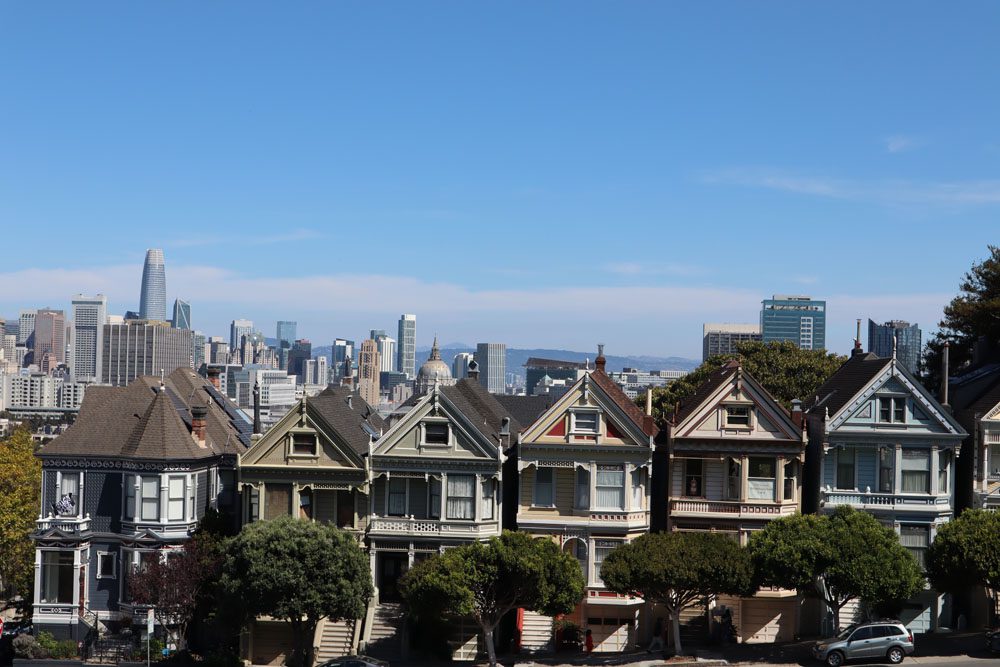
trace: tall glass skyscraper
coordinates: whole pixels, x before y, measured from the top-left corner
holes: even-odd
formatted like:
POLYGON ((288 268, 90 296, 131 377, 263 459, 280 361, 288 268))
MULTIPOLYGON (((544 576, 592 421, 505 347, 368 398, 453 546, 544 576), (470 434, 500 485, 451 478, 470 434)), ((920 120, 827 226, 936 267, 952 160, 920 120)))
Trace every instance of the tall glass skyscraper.
POLYGON ((172 327, 179 329, 192 329, 191 324, 191 312, 190 303, 177 298, 174 303, 173 312, 172 327))
POLYGON ((912 325, 907 321, 893 320, 880 325, 869 319, 868 324, 868 350, 883 358, 890 358, 893 353, 893 341, 895 337, 896 351, 896 358, 909 370, 916 375, 920 371, 921 331, 916 323, 912 325))
POLYGON ((415 342, 416 316, 412 314, 402 314, 398 323, 398 335, 397 339, 398 343, 398 371, 406 374, 407 379, 415 379, 415 342))
POLYGON ((148 249, 146 254, 142 277, 139 314, 140 319, 166 321, 166 291, 164 257, 162 249, 148 249))
POLYGON ((506 345, 502 343, 479 343, 476 348, 475 359, 479 367, 479 380, 481 385, 487 389, 490 393, 499 394, 505 393, 505 363, 506 345))
POLYGON ((825 301, 814 301, 809 296, 793 295, 774 295, 772 299, 766 299, 762 302, 761 321, 761 335, 764 343, 775 341, 791 341, 802 349, 825 349, 825 331, 826 305, 825 301))
POLYGON ((277 321, 276 330, 277 345, 279 348, 284 347, 291 348, 296 339, 297 331, 297 323, 294 321, 277 321))

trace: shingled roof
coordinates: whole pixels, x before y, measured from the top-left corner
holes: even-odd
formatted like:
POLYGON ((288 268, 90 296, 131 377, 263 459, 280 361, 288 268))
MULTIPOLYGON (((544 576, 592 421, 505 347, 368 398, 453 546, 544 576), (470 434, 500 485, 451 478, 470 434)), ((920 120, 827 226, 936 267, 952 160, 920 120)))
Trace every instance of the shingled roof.
POLYGON ((465 415, 470 419, 481 434, 491 442, 495 444, 499 442, 501 423, 504 418, 510 418, 510 434, 516 434, 521 428, 520 423, 503 405, 476 380, 463 378, 454 385, 440 387, 439 391, 443 394, 465 415))
POLYGON ((739 366, 737 361, 731 360, 712 372, 709 376, 696 390, 694 394, 682 400, 679 407, 674 409, 671 421, 676 424, 680 424, 689 416, 710 396, 717 391, 719 387, 726 383, 739 366))
POLYGON ((653 419, 645 414, 624 392, 619 385, 599 368, 589 374, 590 379, 603 389, 606 394, 618 405, 643 432, 650 436, 655 436, 659 430, 655 425, 653 419))
POLYGON ((308 408, 315 411, 316 415, 354 451, 359 454, 367 454, 370 440, 372 434, 380 434, 386 427, 385 423, 375 410, 357 393, 351 387, 334 387, 330 386, 314 397, 306 399, 308 408))
POLYGON ((815 395, 804 402, 806 412, 816 414, 828 410, 830 415, 834 415, 838 412, 872 380, 884 370, 893 361, 889 358, 882 358, 871 352, 852 356, 817 390, 815 395))
POLYGON ((155 460, 193 460, 243 452, 248 444, 251 426, 238 410, 208 382, 189 369, 174 370, 161 384, 158 378, 140 377, 125 387, 95 386, 88 388, 76 421, 66 432, 45 445, 38 452, 40 457, 61 456, 155 460), (205 442, 200 444, 192 435, 190 407, 194 405, 207 405, 205 442))
POLYGON ((493 396, 520 425, 522 430, 532 424, 547 410, 555 403, 558 397, 550 394, 532 396, 520 395, 499 395, 493 396))

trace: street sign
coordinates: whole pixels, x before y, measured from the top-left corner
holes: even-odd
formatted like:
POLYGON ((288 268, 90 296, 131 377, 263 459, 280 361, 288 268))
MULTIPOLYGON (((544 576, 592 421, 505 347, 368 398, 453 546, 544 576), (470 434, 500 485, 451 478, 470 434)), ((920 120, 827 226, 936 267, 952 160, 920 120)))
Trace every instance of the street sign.
POLYGON ((147 610, 147 634, 152 635, 154 628, 154 610, 151 608, 147 610))

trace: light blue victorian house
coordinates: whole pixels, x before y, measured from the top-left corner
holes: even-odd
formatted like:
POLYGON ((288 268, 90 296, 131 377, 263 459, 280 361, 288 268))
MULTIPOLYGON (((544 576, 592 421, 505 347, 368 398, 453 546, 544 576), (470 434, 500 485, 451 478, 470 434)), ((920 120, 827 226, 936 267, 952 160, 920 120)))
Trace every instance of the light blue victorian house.
MULTIPOLYGON (((869 513, 898 534, 902 543, 922 564, 927 549, 939 528, 954 516, 956 458, 966 431, 897 359, 863 353, 859 347, 807 403, 808 439, 807 464, 814 487, 807 492, 803 505, 804 511, 830 512, 844 504, 869 513)), ((900 617, 915 632, 929 631, 951 622, 947 598, 929 588, 907 603, 900 617)), ((841 623, 852 622, 860 610, 844 607, 841 623)))

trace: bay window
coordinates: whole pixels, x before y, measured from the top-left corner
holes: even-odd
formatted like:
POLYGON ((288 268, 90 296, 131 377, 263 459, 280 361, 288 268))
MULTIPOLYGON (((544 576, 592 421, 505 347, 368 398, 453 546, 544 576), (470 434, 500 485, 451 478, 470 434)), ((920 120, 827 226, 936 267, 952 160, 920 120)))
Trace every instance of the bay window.
POLYGON ((948 493, 949 472, 950 455, 950 451, 938 451, 938 488, 937 492, 940 494, 944 494, 948 493))
POLYGON ((475 502, 475 475, 448 475, 447 480, 447 519, 470 520, 475 518, 474 506, 475 502))
POLYGON ((596 480, 597 509, 609 509, 624 510, 625 504, 624 488, 625 478, 623 465, 599 465, 596 480))
POLYGON ((493 519, 494 493, 494 484, 492 479, 484 479, 481 484, 482 494, 482 500, 481 519, 493 519))
POLYGON ((159 521, 160 479, 158 476, 142 476, 140 486, 141 495, 140 514, 140 519, 144 521, 159 521))
POLYGON ((902 493, 930 493, 930 451, 923 449, 902 449, 902 493))
POLYGON ((185 478, 182 476, 169 476, 168 481, 167 510, 167 520, 172 521, 182 521, 184 517, 185 493, 185 478))
POLYGON ((748 500, 775 500, 775 488, 776 462, 774 458, 766 457, 751 457, 749 461, 748 478, 748 500))
POLYGON ((929 526, 911 525, 904 525, 900 527, 900 543, 909 551, 913 554, 921 568, 925 569, 926 552, 930 543, 930 531, 929 526))
POLYGON ((533 505, 540 507, 554 507, 553 475, 553 468, 537 468, 535 472, 534 487, 533 505))
POLYGON ((589 469, 583 468, 577 468, 576 473, 575 507, 578 509, 587 510, 590 508, 590 473, 589 469))
POLYGON ((40 602, 51 604, 72 604, 74 595, 74 551, 42 551, 41 561, 40 602))

